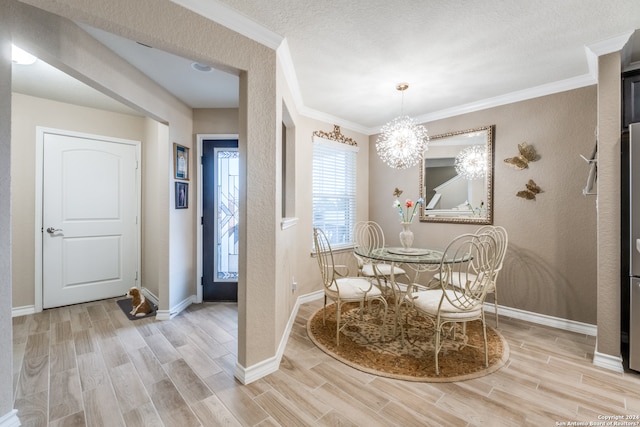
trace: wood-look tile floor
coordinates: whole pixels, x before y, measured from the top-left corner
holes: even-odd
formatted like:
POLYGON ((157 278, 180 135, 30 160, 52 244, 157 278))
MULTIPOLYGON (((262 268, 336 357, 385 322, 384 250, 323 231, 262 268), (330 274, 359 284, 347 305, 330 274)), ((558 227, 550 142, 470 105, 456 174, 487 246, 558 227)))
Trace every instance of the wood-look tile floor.
POLYGON ((237 345, 237 312, 235 304, 195 304, 170 321, 159 322, 152 319, 129 321, 112 299, 55 309, 13 319, 15 407, 24 426, 272 426, 525 426, 555 426, 565 422, 598 422, 608 416, 640 416, 640 374, 630 373, 619 374, 593 366, 591 362, 595 338, 501 317, 499 330, 508 341, 511 350, 509 363, 496 373, 477 379, 455 383, 415 383, 382 378, 355 370, 333 359, 315 347, 306 335, 306 319, 321 306, 320 302, 304 304, 300 309, 286 347, 280 370, 247 386, 242 385, 233 378, 237 345))

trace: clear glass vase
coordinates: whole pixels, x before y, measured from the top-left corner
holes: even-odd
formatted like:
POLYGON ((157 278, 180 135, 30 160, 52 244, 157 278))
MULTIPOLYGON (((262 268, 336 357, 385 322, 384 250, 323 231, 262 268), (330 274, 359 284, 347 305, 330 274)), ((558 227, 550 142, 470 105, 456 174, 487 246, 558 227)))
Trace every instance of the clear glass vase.
POLYGON ((410 228, 412 222, 401 222, 402 230, 399 234, 400 241, 403 249, 407 250, 411 248, 414 240, 414 235, 410 228))

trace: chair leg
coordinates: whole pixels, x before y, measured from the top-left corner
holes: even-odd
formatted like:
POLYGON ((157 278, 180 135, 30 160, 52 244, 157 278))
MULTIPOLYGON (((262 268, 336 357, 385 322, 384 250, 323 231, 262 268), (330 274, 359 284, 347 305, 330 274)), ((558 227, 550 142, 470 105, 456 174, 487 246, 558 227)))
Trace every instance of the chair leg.
MULTIPOLYGON (((381 339, 384 343, 385 335, 386 334, 384 334, 386 321, 388 310, 388 304, 386 300, 385 300, 383 296, 379 297, 381 298, 377 298, 384 307, 384 313, 382 319, 382 323, 380 329, 381 339)), ((380 309, 380 307, 378 311, 379 313, 380 309)))
POLYGON ((323 326, 327 325, 326 324, 326 308, 327 298, 326 293, 324 297, 323 314, 323 326))
POLYGON ((336 346, 339 346, 339 336, 340 330, 341 310, 341 304, 339 298, 337 302, 336 300, 336 346))
POLYGON ((397 327, 400 323, 402 340, 402 345, 404 348, 404 330, 401 322, 400 321, 400 309, 403 302, 404 301, 398 302, 398 301, 397 297, 394 301, 395 308, 394 319, 393 332, 394 336, 395 336, 397 332, 397 327))
POLYGON ((440 348, 441 332, 440 330, 442 325, 438 324, 436 326, 435 346, 434 344, 435 350, 434 348, 435 354, 435 371, 437 377, 439 374, 439 365, 438 356, 440 348))
MULTIPOLYGON (((404 299, 399 305, 396 305, 396 322, 394 326, 394 336, 396 332, 396 327, 399 323, 401 332, 401 343, 403 349, 405 345, 405 335, 404 324, 409 323, 409 319, 410 313, 412 309, 416 311, 412 306, 411 303, 407 303, 404 299), (400 310, 400 306, 405 303, 407 306, 407 311, 405 315, 404 321, 398 314, 400 310)), ((417 315, 417 312, 413 314, 417 315)))
MULTIPOLYGON (((399 306, 397 303, 396 305, 395 320, 393 332, 395 336, 396 332, 396 328, 398 324, 400 324, 401 336, 401 345, 403 349, 405 345, 405 343, 404 322, 402 322, 399 315, 400 307, 400 306, 404 301, 402 301, 399 306)), ((409 315, 407 311, 406 316, 407 322, 408 324, 408 317, 409 315)))
POLYGON ((497 287, 494 287, 494 306, 495 312, 496 328, 498 328, 498 304, 497 287))
POLYGON ((489 367, 488 350, 488 346, 486 329, 486 325, 485 321, 484 312, 482 314, 482 320, 483 334, 484 342, 485 362, 485 367, 489 367))

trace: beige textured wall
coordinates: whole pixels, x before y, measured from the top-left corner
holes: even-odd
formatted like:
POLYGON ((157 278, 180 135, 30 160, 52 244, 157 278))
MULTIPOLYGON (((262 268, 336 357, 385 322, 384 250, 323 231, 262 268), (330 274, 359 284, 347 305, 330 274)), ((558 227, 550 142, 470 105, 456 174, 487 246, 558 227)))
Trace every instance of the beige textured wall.
POLYGON ((282 200, 285 196, 282 191, 282 185, 284 177, 282 173, 283 165, 283 133, 282 124, 284 119, 283 114, 283 108, 284 98, 290 97, 290 91, 283 76, 280 62, 276 55, 276 81, 277 85, 276 98, 276 112, 278 118, 275 149, 275 198, 274 198, 276 213, 275 235, 277 252, 282 255, 276 260, 275 283, 275 328, 277 337, 282 337, 286 327, 294 296, 291 290, 291 284, 295 275, 296 255, 293 251, 295 239, 295 229, 282 229, 282 200))
POLYGON ((239 125, 238 120, 238 109, 232 108, 219 108, 215 109, 193 109, 193 140, 195 145, 197 134, 237 134, 239 125))
MULTIPOLYGON (((495 124, 494 211, 494 224, 504 226, 509 232, 509 247, 503 271, 499 278, 499 304, 518 309, 596 325, 596 218, 595 197, 582 195, 589 167, 578 155, 590 155, 595 143, 596 113, 596 87, 592 86, 427 123, 426 127, 431 135, 495 124), (518 154, 517 143, 527 142, 536 148, 541 158, 527 169, 520 171, 510 168, 502 159, 518 154), (544 190, 534 202, 514 196, 531 178, 544 190)), ((384 165, 376 155, 374 134, 370 139, 370 217, 383 225, 389 244, 399 244, 398 234, 400 230, 397 215, 391 207, 393 187, 404 189, 404 196, 418 198, 418 167, 403 171, 395 171, 384 165)), ((415 244, 441 248, 454 236, 478 228, 470 225, 415 222, 412 228, 415 234, 415 244)))
POLYGON ((21 94, 13 92, 12 97, 12 174, 13 187, 12 198, 12 230, 15 238, 12 247, 13 288, 12 293, 13 307, 33 306, 35 287, 35 187, 35 169, 36 127, 39 126, 140 141, 144 141, 144 119, 140 117, 115 113, 67 104, 21 94))
POLYGON ((157 233, 165 224, 166 217, 156 214, 156 209, 169 205, 170 196, 165 187, 157 184, 165 182, 170 154, 167 153, 166 146, 169 139, 169 127, 150 118, 144 118, 145 136, 142 146, 142 250, 141 258, 142 266, 141 285, 163 301, 164 305, 160 304, 160 307, 167 307, 167 302, 166 290, 161 292, 161 284, 166 283, 166 271, 168 267, 166 263, 166 249, 169 244, 167 233, 157 233))
MULTIPOLYGON (((0 100, 8 100, 0 103, 0 198, 4 201, 0 205, 0 342, 4 344, 0 349, 0 414, 0 418, 7 416, 13 409, 13 375, 12 364, 13 352, 12 345, 11 294, 11 246, 12 242, 11 219, 11 119, 11 106, 9 100, 11 96, 11 64, 10 59, 11 47, 9 30, 11 21, 11 5, 1 5, 0 10, 0 100)), ((17 418, 11 420, 8 416, 5 423, 16 422, 17 418)))
POLYGON ((620 185, 621 119, 621 86, 620 82, 621 64, 620 54, 616 52, 599 57, 598 64, 599 82, 597 94, 598 101, 598 209, 597 228, 598 232, 597 273, 597 318, 598 322, 597 341, 597 352, 615 356, 620 356, 620 271, 620 185))

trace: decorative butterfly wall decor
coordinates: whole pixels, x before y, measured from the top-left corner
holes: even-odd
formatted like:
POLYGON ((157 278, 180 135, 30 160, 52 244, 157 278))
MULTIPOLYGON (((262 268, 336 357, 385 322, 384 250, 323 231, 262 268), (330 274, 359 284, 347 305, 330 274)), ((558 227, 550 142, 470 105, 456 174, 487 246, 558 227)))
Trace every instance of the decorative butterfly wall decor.
POLYGON ((534 147, 525 142, 518 145, 519 155, 511 158, 504 159, 504 162, 514 167, 519 170, 523 169, 528 168, 529 162, 537 161, 539 157, 534 147))
POLYGON ((400 197, 400 196, 403 192, 403 190, 400 190, 400 189, 396 187, 394 191, 393 196, 397 198, 400 197))
POLYGON ((528 200, 536 200, 536 195, 542 192, 541 188, 531 179, 530 179, 526 185, 526 190, 517 191, 516 196, 528 200))

